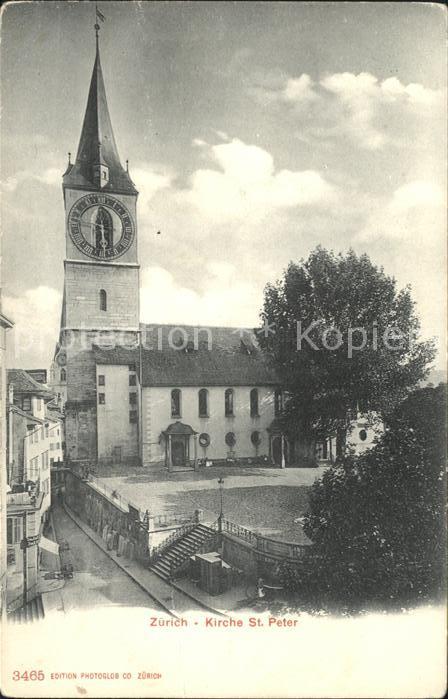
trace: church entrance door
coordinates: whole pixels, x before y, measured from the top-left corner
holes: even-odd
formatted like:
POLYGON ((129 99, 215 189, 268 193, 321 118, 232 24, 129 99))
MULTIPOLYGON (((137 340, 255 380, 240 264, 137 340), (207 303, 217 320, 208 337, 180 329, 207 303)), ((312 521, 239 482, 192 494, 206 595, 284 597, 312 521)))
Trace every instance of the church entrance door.
POLYGON ((172 439, 171 449, 173 466, 184 466, 186 461, 186 445, 184 437, 177 437, 172 439))

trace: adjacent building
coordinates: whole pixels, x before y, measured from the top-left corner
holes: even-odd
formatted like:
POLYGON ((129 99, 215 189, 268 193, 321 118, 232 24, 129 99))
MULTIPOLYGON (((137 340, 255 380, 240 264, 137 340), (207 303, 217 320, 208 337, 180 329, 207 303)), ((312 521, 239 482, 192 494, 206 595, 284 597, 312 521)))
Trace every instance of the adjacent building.
POLYGON ((0 313, 0 535, 1 539, 0 544, 0 623, 6 608, 6 573, 7 567, 6 524, 6 519, 7 467, 7 422, 6 418, 7 412, 7 380, 6 357, 7 335, 8 331, 13 327, 13 324, 7 317, 0 313))
POLYGON ((43 535, 51 503, 51 466, 53 462, 61 463, 63 458, 63 416, 52 403, 54 396, 43 384, 37 381, 23 369, 9 369, 6 374, 8 395, 7 412, 7 448, 5 470, 7 481, 6 503, 7 507, 6 538, 7 572, 7 610, 11 613, 39 596, 40 549, 47 548, 54 554, 54 547, 43 535))

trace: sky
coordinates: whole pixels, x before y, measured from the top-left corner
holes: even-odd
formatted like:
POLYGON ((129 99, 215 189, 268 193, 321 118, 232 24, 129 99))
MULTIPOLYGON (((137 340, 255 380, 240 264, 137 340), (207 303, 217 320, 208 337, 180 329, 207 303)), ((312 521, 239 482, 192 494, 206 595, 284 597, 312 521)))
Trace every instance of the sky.
MULTIPOLYGON (((441 5, 418 3, 98 2, 106 19, 100 30, 101 59, 114 132, 122 162, 128 158, 131 176, 139 191, 138 232, 141 273, 141 320, 148 323, 168 322, 252 327, 258 325, 265 283, 278 279, 290 260, 302 260, 319 244, 336 252, 365 252, 395 278, 400 288, 410 283, 425 337, 437 337, 440 349, 445 347, 446 308, 445 205, 446 179, 446 106, 445 13, 441 5)), ((16 2, 3 9, 1 31, 1 88, 2 284, 3 312, 14 320, 14 365, 29 368, 48 367, 59 330, 65 248, 64 215, 61 183, 69 152, 76 154, 94 59, 94 2, 16 2)), ((441 351, 434 366, 444 368, 446 359, 441 351)))

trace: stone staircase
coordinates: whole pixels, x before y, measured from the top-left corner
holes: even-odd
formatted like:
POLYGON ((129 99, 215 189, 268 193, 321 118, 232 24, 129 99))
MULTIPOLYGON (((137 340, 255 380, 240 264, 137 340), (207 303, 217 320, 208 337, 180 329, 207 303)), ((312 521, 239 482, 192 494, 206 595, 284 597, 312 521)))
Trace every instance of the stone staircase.
POLYGON ((9 621, 17 624, 28 623, 38 621, 44 618, 45 614, 41 595, 39 594, 25 605, 17 609, 8 616, 9 621))
POLYGON ((167 547, 154 564, 150 566, 150 569, 166 581, 169 581, 189 559, 191 556, 200 551, 207 542, 216 537, 217 532, 213 529, 203 524, 197 524, 190 531, 167 547))

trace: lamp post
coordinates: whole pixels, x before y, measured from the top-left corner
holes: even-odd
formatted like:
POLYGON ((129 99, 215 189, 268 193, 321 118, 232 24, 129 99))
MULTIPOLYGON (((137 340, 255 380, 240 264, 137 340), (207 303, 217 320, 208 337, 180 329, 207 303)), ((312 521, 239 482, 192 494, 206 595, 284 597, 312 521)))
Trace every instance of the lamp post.
POLYGON ((224 479, 221 477, 217 480, 219 488, 220 494, 220 513, 218 519, 218 530, 220 534, 222 531, 223 508, 223 493, 224 479))

